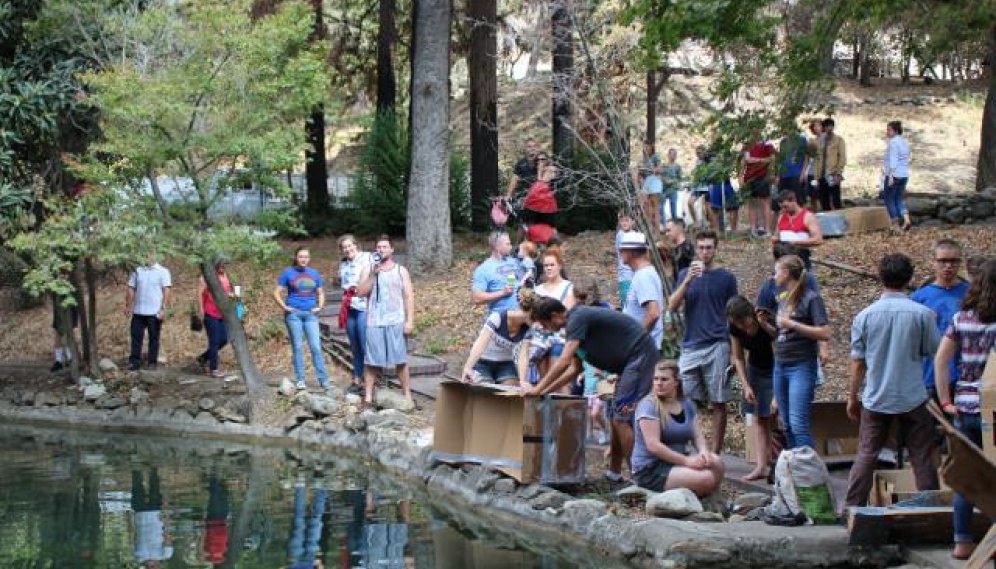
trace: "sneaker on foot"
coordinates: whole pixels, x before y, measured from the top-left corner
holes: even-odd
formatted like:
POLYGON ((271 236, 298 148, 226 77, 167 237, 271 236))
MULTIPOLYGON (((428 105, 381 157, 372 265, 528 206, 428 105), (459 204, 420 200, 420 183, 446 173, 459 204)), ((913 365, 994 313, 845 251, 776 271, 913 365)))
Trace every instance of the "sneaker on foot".
POLYGON ((620 473, 614 472, 610 470, 606 470, 603 475, 605 479, 612 483, 618 483, 623 481, 623 477, 620 473))
POLYGON ((610 443, 610 438, 608 434, 603 431, 598 434, 597 440, 599 445, 606 445, 610 443))
POLYGON ((55 373, 53 372, 61 371, 65 367, 63 363, 64 362, 57 361, 50 367, 50 372, 55 373))
POLYGON ((299 390, 304 390, 306 389, 306 385, 304 381, 298 381, 296 384, 296 389, 299 390))

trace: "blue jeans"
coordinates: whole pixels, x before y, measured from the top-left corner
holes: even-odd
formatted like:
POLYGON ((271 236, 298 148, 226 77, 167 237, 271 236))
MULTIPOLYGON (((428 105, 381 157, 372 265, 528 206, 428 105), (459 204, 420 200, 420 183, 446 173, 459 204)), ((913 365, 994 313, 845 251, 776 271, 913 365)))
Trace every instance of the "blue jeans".
POLYGON ((303 350, 303 340, 306 336, 313 364, 319 385, 324 388, 328 382, 328 378, 324 364, 319 329, 318 316, 311 312, 296 310, 285 315, 285 320, 291 342, 292 349, 294 373, 298 382, 303 382, 305 378, 303 350))
POLYGON ((227 328, 223 320, 205 314, 204 319, 204 325, 208 341, 208 347, 201 357, 209 363, 209 370, 214 371, 218 370, 218 356, 219 352, 228 342, 227 328))
POLYGON ((773 373, 774 391, 780 417, 786 429, 786 436, 789 449, 805 446, 816 447, 810 429, 811 407, 814 397, 817 374, 817 362, 816 358, 791 362, 775 362, 773 373))
POLYGON ((890 220, 894 221, 903 218, 907 213, 907 208, 904 199, 908 178, 898 178, 893 178, 894 183, 888 184, 888 178, 883 179, 883 196, 885 204, 890 220))
MULTIPOLYGON (((953 504, 954 543, 971 543, 975 541, 972 529, 973 504, 960 494, 955 494, 953 504)), ((959 431, 978 447, 982 449, 981 423, 979 414, 959 413, 955 423, 959 431)))
POLYGON ((346 328, 352 355, 353 369, 353 374, 354 380, 359 381, 363 379, 363 371, 365 353, 366 335, 366 312, 353 309, 349 309, 347 319, 346 328))
MULTIPOLYGON (((314 501, 310 512, 306 512, 306 490, 303 484, 295 486, 292 526, 288 542, 288 556, 292 562, 305 563, 307 567, 312 567, 312 564, 320 550, 319 543, 322 534, 323 522, 322 518, 325 509, 326 491, 320 489, 315 491, 314 501)), ((290 567, 296 567, 298 564, 292 563, 290 567)))
POLYGON ((664 192, 660 205, 660 212, 661 220, 668 219, 665 215, 665 203, 667 206, 670 211, 670 219, 678 219, 678 206, 677 202, 678 198, 678 191, 672 191, 670 192, 664 192))

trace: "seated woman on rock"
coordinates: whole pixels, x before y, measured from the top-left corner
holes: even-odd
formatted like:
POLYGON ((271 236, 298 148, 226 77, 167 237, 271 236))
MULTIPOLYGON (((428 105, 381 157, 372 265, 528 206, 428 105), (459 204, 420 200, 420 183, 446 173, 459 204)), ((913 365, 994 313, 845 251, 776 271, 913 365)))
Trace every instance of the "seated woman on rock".
POLYGON ((655 367, 652 390, 637 406, 635 413, 637 427, 631 462, 634 483, 644 488, 658 492, 685 487, 701 497, 706 496, 718 489, 723 479, 724 467, 719 456, 709 451, 706 439, 696 425, 694 405, 681 396, 677 361, 661 359, 655 367), (695 448, 696 452, 689 454, 689 444, 695 448))

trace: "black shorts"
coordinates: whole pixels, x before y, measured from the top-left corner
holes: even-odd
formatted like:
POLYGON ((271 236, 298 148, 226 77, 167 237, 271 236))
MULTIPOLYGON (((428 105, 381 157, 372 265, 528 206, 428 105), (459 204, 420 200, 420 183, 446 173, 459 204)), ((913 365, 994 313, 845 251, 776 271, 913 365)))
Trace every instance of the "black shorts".
POLYGON ((771 185, 766 177, 747 180, 745 183, 748 198, 757 198, 761 199, 771 197, 771 185))
POLYGON ((546 224, 556 228, 556 223, 557 213, 543 213, 528 209, 521 209, 521 218, 522 222, 528 225, 537 224, 546 224))

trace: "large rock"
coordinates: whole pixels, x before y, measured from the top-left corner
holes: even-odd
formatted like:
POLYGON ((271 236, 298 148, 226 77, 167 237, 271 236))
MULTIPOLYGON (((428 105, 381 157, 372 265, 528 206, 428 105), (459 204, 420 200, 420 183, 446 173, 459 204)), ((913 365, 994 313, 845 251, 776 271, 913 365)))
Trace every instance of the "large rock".
POLYGON ((297 389, 295 383, 287 377, 283 377, 280 381, 280 384, 278 388, 278 392, 282 395, 286 397, 293 397, 297 393, 297 389))
POLYGON ((105 394, 95 401, 95 407, 99 409, 117 409, 126 405, 127 405, 127 401, 119 397, 112 395, 105 394))
POLYGON ((762 492, 751 492, 737 496, 733 503, 733 513, 742 514, 759 507, 766 506, 770 499, 770 495, 762 492))
POLYGON ((942 217, 946 221, 953 224, 960 224, 965 221, 966 213, 964 208, 960 206, 954 207, 945 211, 942 217))
POLYGON ((384 409, 394 409, 404 412, 409 412, 414 410, 415 406, 414 402, 410 399, 405 398, 401 392, 395 390, 382 388, 375 392, 374 402, 377 407, 384 409))
POLYGON ((98 384, 92 384, 85 387, 83 393, 83 397, 85 401, 95 401, 105 394, 107 390, 105 386, 98 384))
POLYGON ((692 491, 684 488, 680 488, 663 492, 649 498, 646 505, 646 513, 652 517, 681 518, 703 512, 702 504, 692 491))
POLYGON ((232 410, 225 406, 213 410, 214 416, 219 420, 224 422, 241 423, 247 423, 247 418, 233 410, 232 410))
POLYGON ((321 416, 328 416, 336 413, 340 408, 340 402, 333 398, 319 395, 312 395, 304 399, 303 403, 307 409, 311 411, 314 415, 321 416))
POLYGON ((911 215, 920 216, 932 216, 936 215, 938 207, 938 203, 936 199, 924 197, 910 197, 906 199, 907 209, 911 215))
POLYGON ((108 373, 119 369, 115 362, 108 358, 100 358, 98 365, 99 370, 103 373, 108 373))
POLYGON ((210 411, 214 409, 216 405, 215 401, 212 399, 207 397, 203 397, 198 400, 198 408, 203 411, 210 411))
POLYGON ((146 391, 138 387, 135 387, 131 389, 129 400, 132 405, 137 405, 149 402, 149 393, 146 391))

